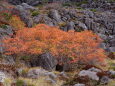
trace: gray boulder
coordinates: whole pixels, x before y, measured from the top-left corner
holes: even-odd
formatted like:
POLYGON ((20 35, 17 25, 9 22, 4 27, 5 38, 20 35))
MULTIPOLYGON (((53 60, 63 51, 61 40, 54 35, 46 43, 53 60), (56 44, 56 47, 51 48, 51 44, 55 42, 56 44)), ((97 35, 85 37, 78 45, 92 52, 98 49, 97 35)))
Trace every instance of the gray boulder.
POLYGON ((96 72, 102 72, 102 70, 92 67, 93 68, 88 69, 89 71, 96 72))
POLYGON ((58 10, 56 10, 52 9, 50 12, 49 16, 53 19, 58 22, 58 23, 62 21, 61 18, 60 14, 59 14, 58 10))
POLYGON ((42 0, 27 0, 26 3, 30 4, 28 5, 36 6, 40 4, 41 4, 42 0))
POLYGON ((3 50, 3 45, 2 40, 6 37, 11 37, 12 36, 14 32, 13 33, 13 28, 11 26, 5 25, 5 27, 4 28, 0 28, 0 53, 3 53, 4 49, 3 50))
POLYGON ((110 80, 111 79, 107 76, 103 76, 100 81, 102 84, 108 84, 110 80))
POLYGON ((17 5, 12 11, 12 13, 17 15, 20 16, 21 20, 23 20, 27 26, 28 27, 32 27, 33 26, 33 22, 30 11, 26 9, 28 9, 32 8, 30 9, 35 9, 31 7, 32 6, 28 7, 30 6, 26 4, 24 3, 21 5, 17 5), (28 6, 26 7, 25 5, 26 5, 28 6))
POLYGON ((115 52, 115 47, 109 47, 109 51, 111 52, 115 52))
POLYGON ((92 27, 93 19, 87 18, 85 18, 85 23, 88 28, 88 29, 92 29, 92 27))
POLYGON ((36 79, 42 77, 40 76, 45 76, 45 74, 47 71, 43 69, 33 69, 29 70, 29 72, 27 74, 28 77, 36 79))
POLYGON ((8 0, 8 2, 13 3, 11 4, 18 5, 24 3, 28 3, 30 5, 37 5, 43 0, 8 0))
POLYGON ((77 75, 82 76, 88 76, 90 79, 98 81, 99 79, 99 77, 98 77, 96 72, 91 71, 87 70, 81 70, 83 71, 79 71, 81 72, 77 75))
POLYGON ((40 21, 43 16, 42 15, 38 15, 33 17, 33 22, 36 24, 40 23, 40 21))
POLYGON ((27 77, 31 78, 36 79, 43 77, 47 77, 45 79, 46 81, 51 83, 52 84, 56 84, 57 80, 56 82, 57 74, 56 76, 53 72, 49 72, 43 69, 30 69, 27 74, 27 77))
POLYGON ((88 17, 93 18, 94 17, 94 13, 92 11, 88 10, 84 10, 84 14, 88 17))
POLYGON ((54 23, 51 18, 49 18, 46 14, 44 17, 44 23, 50 26, 54 26, 54 23))
POLYGON ((85 84, 76 84, 73 86, 85 86, 85 84))
POLYGON ((17 5, 23 3, 22 1, 24 0, 20 1, 22 0, 9 0, 7 1, 15 5, 17 5))
POLYGON ((57 74, 56 76, 53 72, 49 72, 45 73, 45 75, 50 77, 52 79, 56 79, 57 78, 57 74))
POLYGON ((63 73, 62 71, 59 75, 64 78, 68 79, 69 78, 67 74, 63 71, 63 73))
POLYGON ((55 70, 57 63, 57 61, 55 57, 54 57, 49 53, 45 53, 41 55, 37 57, 36 57, 33 59, 32 59, 30 63, 32 67, 33 66, 34 67, 39 66, 47 70, 55 70))
POLYGON ((106 43, 102 43, 101 42, 100 47, 106 50, 107 48, 107 47, 106 43))
POLYGON ((74 30, 75 27, 75 23, 72 21, 68 23, 67 26, 67 30, 74 30))
POLYGON ((0 82, 2 82, 3 83, 5 79, 6 78, 7 78, 5 73, 0 71, 0 82))
POLYGON ((107 40, 107 36, 103 34, 99 33, 98 34, 103 40, 107 40))
POLYGON ((109 74, 113 76, 115 75, 115 71, 111 70, 109 70, 108 73, 109 74))
POLYGON ((54 22, 52 22, 52 19, 48 17, 48 16, 44 14, 39 14, 41 15, 38 15, 34 17, 33 18, 34 23, 37 24, 41 23, 41 22, 46 24, 50 26, 54 26, 54 22))
MULTIPOLYGON (((42 3, 47 2, 57 2, 57 0, 8 0, 9 2, 15 5, 18 5, 22 3, 28 3, 29 5, 36 6, 42 3)), ((64 2, 62 3, 67 2, 71 0, 69 0, 58 0, 58 2, 64 2)))
POLYGON ((13 34, 13 28, 11 26, 5 25, 5 27, 4 28, 0 28, 0 39, 5 37, 8 36, 6 37, 11 37, 13 34))
POLYGON ((83 30, 87 30, 88 29, 86 25, 83 23, 79 21, 76 21, 77 26, 83 29, 83 30))
POLYGON ((46 78, 45 80, 53 85, 58 84, 55 82, 57 81, 50 78, 46 78))
POLYGON ((52 72, 48 72, 44 74, 46 75, 44 76, 48 76, 48 78, 44 79, 48 82, 49 82, 54 85, 55 84, 57 84, 56 77, 57 79, 57 75, 52 72))
POLYGON ((21 6, 26 10, 38 10, 32 6, 31 6, 26 3, 22 3, 21 6))
POLYGON ((115 38, 111 40, 110 41, 110 45, 115 47, 115 38))

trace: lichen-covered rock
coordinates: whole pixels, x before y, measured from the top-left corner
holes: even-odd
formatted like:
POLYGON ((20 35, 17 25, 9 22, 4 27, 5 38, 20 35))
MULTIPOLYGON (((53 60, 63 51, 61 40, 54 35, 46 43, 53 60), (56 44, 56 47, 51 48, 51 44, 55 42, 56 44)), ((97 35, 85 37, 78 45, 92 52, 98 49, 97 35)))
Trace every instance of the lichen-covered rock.
POLYGON ((43 69, 30 69, 28 72, 27 76, 31 78, 35 78, 33 79, 40 78, 41 76, 45 76, 45 74, 47 71, 43 69))
POLYGON ((49 72, 45 70, 40 68, 41 69, 30 69, 27 74, 27 77, 31 78, 36 79, 43 77, 45 77, 46 82, 48 82, 52 84, 56 84, 58 82, 56 81, 57 75, 52 72, 49 72))
POLYGON ((73 86, 85 86, 85 84, 76 84, 73 86))
POLYGON ((6 74, 5 73, 0 71, 0 82, 2 82, 3 83, 6 77, 6 74))
POLYGON ((81 72, 77 75, 82 76, 88 76, 90 79, 98 81, 99 79, 99 77, 98 77, 96 72, 91 71, 87 70, 81 70, 83 71, 79 71, 81 72))

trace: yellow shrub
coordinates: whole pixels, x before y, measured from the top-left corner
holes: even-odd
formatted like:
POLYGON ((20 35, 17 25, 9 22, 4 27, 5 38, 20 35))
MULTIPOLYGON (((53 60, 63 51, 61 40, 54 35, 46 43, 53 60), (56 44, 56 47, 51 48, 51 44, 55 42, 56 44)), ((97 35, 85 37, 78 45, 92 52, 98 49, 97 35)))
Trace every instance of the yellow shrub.
POLYGON ((13 81, 14 80, 10 78, 6 78, 3 84, 5 85, 3 86, 11 86, 11 84, 13 81))
POLYGON ((23 29, 25 27, 25 23, 22 21, 21 20, 18 16, 13 15, 9 21, 9 25, 10 25, 15 28, 15 30, 23 29))

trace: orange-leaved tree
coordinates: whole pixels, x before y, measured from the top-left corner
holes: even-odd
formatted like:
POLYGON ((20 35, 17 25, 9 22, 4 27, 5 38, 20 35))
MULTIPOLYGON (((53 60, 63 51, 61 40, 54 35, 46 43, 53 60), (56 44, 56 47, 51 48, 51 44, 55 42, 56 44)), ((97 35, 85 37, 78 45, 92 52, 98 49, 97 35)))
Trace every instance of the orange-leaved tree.
POLYGON ((4 53, 8 55, 14 55, 14 54, 20 57, 23 56, 28 55, 32 56, 33 55, 38 55, 43 53, 48 52, 52 53, 55 57, 62 59, 62 58, 69 59, 70 62, 74 62, 78 61, 89 62, 93 61, 97 62, 102 61, 104 60, 106 56, 103 49, 102 50, 99 46, 102 40, 101 41, 100 37, 95 34, 91 31, 85 30, 87 31, 77 32, 71 31, 65 32, 55 27, 48 26, 44 24, 40 24, 32 28, 25 28, 21 30, 17 31, 16 36, 15 34, 14 38, 7 38, 4 40, 4 44, 6 48, 4 53))

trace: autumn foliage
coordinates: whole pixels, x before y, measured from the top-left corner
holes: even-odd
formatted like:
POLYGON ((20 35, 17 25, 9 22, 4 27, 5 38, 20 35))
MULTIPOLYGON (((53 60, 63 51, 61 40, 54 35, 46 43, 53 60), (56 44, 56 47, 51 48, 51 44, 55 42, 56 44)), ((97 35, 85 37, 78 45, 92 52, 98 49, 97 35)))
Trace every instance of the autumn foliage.
POLYGON ((21 18, 15 15, 14 15, 9 19, 8 23, 10 23, 8 24, 15 28, 15 30, 23 29, 25 27, 25 23, 20 19, 21 18))
POLYGON ((20 29, 14 37, 15 38, 7 38, 4 40, 5 46, 6 48, 4 53, 8 55, 14 55, 14 54, 19 56, 36 55, 41 54, 47 52, 51 52, 55 57, 60 58, 66 58, 70 60, 68 61, 74 62, 79 61, 88 62, 99 61, 103 61, 106 56, 103 49, 99 48, 99 44, 101 43, 101 39, 95 34, 91 31, 87 31, 77 32, 71 31, 65 32, 55 27, 48 26, 43 24, 40 24, 32 28, 25 28, 21 30, 20 29))
POLYGON ((1 1, 0 2, 0 26, 9 25, 13 27, 15 31, 16 30, 23 29, 25 26, 24 22, 20 19, 21 18, 17 16, 18 14, 19 13, 14 11, 14 10, 15 7, 12 5, 8 3, 4 0, 3 0, 1 1), (15 16, 14 13, 14 12, 15 12, 15 16))

